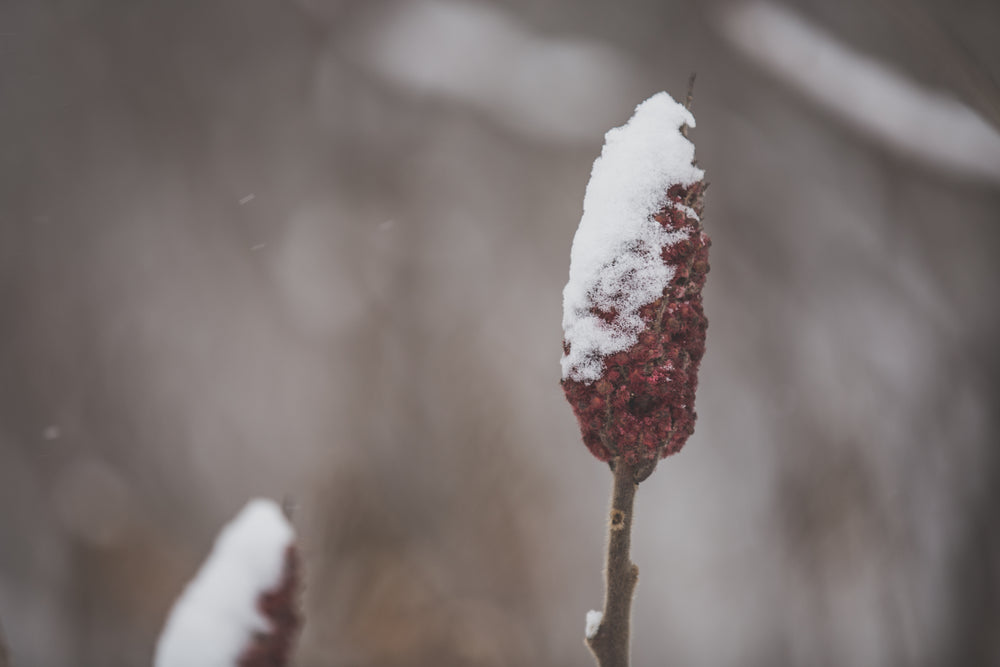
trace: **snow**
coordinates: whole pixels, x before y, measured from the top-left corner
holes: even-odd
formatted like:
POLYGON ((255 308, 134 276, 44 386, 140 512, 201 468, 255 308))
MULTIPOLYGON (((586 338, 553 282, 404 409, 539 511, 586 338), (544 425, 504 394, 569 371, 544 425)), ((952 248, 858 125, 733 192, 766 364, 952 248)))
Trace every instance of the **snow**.
POLYGON ((871 58, 856 52, 789 10, 769 3, 734 4, 723 16, 723 33, 732 44, 759 64, 870 138, 907 157, 915 157, 928 165, 979 179, 1000 181, 1000 134, 975 112, 949 95, 928 89, 871 58))
POLYGON ((609 126, 620 112, 619 101, 633 98, 640 86, 641 67, 623 51, 595 40, 538 30, 512 12, 502 9, 499 4, 453 0, 419 0, 390 4, 371 25, 362 28, 344 45, 344 51, 359 67, 392 86, 419 96, 471 108, 486 118, 531 139, 573 144, 588 141, 609 126))
POLYGON ((207 560, 174 605, 157 645, 153 667, 233 667, 254 633, 269 631, 269 623, 257 609, 257 599, 261 594, 277 588, 282 578, 286 550, 294 538, 293 530, 276 503, 265 499, 256 499, 249 502, 239 514, 221 531, 207 560))
POLYGON ((586 615, 585 635, 587 639, 592 639, 596 634, 603 618, 603 614, 601 611, 589 610, 586 615))
POLYGON ((687 233, 669 233, 650 217, 667 203, 666 192, 672 184, 690 185, 702 179, 703 171, 692 165, 695 146, 679 132, 682 125, 695 126, 693 114, 663 91, 639 104, 628 124, 608 131, 601 155, 595 160, 584 200, 584 211, 572 245, 569 280, 564 291, 563 330, 571 351, 562 358, 562 378, 590 383, 600 377, 604 357, 632 347, 644 325, 637 311, 660 297, 674 272, 659 259, 663 248, 680 240, 687 233), (619 314, 613 327, 589 311, 594 308, 605 310, 615 309, 619 314))

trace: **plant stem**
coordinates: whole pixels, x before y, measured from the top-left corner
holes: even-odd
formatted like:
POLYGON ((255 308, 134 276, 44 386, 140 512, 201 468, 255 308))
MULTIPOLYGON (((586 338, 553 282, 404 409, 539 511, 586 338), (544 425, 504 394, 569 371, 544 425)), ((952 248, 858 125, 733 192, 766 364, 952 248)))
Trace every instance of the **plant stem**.
POLYGON ((637 485, 635 481, 635 470, 620 458, 614 461, 614 478, 606 570, 605 600, 602 620, 594 636, 586 640, 600 667, 628 667, 631 606, 638 575, 638 568, 630 559, 630 541, 634 500, 637 485))

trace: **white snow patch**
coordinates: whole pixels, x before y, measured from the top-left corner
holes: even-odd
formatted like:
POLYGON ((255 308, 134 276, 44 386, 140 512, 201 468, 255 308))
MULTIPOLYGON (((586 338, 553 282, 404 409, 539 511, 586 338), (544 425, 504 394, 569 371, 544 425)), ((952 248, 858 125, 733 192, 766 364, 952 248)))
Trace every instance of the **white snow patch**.
POLYGON ((587 639, 591 639, 596 635, 603 617, 603 612, 595 610, 589 610, 586 615, 585 635, 587 639))
POLYGON ((233 521, 222 529, 207 560, 174 605, 157 644, 154 667, 233 667, 254 634, 270 630, 268 620, 257 610, 257 599, 261 594, 275 589, 281 583, 286 549, 294 539, 293 529, 275 502, 265 499, 256 499, 249 502, 233 521))
POLYGON ((908 157, 916 157, 929 165, 973 177, 1000 181, 1000 134, 974 111, 947 94, 926 88, 872 58, 859 54, 792 12, 773 4, 756 2, 732 5, 723 15, 722 32, 732 44, 759 64, 869 137, 908 157))
POLYGON ((358 30, 344 49, 361 67, 391 85, 420 95, 466 105, 511 130, 536 139, 572 143, 584 142, 609 125, 617 112, 616 100, 629 99, 640 86, 641 68, 622 51, 594 40, 536 32, 513 13, 500 9, 500 4, 451 0, 420 0, 392 3, 375 24, 358 30))
POLYGON ((569 281, 564 290, 563 330, 571 351, 561 359, 562 377, 589 383, 601 376, 604 358, 633 346, 644 325, 638 314, 639 308, 658 299, 673 276, 673 268, 664 265, 660 257, 663 248, 687 237, 685 232, 668 232, 651 217, 667 203, 667 189, 674 184, 689 185, 701 180, 705 172, 693 165, 694 145, 679 132, 682 125, 695 126, 695 119, 686 108, 662 91, 637 106, 631 121, 606 133, 602 154, 595 160, 584 200, 584 212, 572 245, 569 281), (618 316, 612 326, 589 312, 593 308, 617 311, 618 316))

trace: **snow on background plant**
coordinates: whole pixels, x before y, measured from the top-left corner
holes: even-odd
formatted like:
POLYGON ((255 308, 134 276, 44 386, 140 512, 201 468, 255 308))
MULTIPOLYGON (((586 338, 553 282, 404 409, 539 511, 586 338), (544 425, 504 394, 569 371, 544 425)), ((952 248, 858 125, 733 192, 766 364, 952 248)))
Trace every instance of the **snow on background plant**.
POLYGON ((222 529, 207 560, 179 597, 168 617, 156 647, 153 667, 286 667, 300 624, 297 596, 299 583, 298 558, 294 544, 294 531, 277 503, 264 499, 255 499, 248 503, 236 517, 222 529))

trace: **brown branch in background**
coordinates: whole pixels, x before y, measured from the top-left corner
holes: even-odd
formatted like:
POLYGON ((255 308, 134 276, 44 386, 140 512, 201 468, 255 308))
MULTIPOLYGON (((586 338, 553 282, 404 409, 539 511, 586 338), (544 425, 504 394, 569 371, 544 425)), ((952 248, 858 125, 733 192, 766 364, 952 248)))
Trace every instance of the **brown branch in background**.
POLYGON ((586 640, 600 667, 629 667, 630 622, 632 601, 638 577, 638 567, 630 560, 630 541, 635 493, 637 488, 634 468, 618 457, 614 462, 614 483, 609 528, 604 609, 600 624, 595 633, 586 640))
POLYGON ((880 4, 892 17, 896 25, 901 26, 912 45, 918 47, 918 52, 932 55, 934 65, 947 76, 949 81, 956 87, 959 95, 980 112, 996 129, 1000 130, 1000 83, 975 53, 948 27, 948 23, 911 0, 880 0, 880 4))
POLYGON ((7 650, 2 625, 0 625, 0 667, 10 667, 10 664, 7 650))

